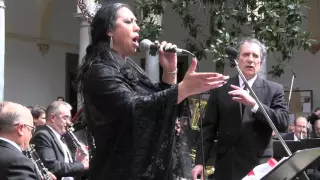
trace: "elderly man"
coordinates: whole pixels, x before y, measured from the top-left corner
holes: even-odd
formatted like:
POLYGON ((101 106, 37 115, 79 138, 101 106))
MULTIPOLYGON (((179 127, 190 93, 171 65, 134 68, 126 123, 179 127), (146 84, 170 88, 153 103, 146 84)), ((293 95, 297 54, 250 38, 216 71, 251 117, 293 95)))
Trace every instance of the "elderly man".
POLYGON ((36 150, 44 164, 52 173, 56 175, 59 180, 73 180, 74 176, 83 175, 89 167, 89 162, 88 157, 85 156, 78 151, 75 160, 73 158, 67 145, 62 137, 66 132, 66 126, 69 122, 71 117, 71 106, 67 103, 63 101, 54 101, 46 110, 46 126, 41 127, 35 134, 31 141, 35 144, 36 150))
POLYGON ((308 130, 307 129, 308 122, 306 118, 301 116, 294 121, 294 131, 289 133, 287 133, 283 135, 282 136, 284 140, 292 140, 297 141, 301 139, 306 139, 307 137, 308 130))
POLYGON ((21 179, 35 180, 39 178, 36 172, 36 168, 34 163, 21 152, 29 147, 29 142, 32 136, 32 134, 35 128, 33 124, 33 119, 29 109, 19 104, 14 103, 10 102, 1 102, 0 105, 0 170, 0 180, 16 180, 21 179))
MULTIPOLYGON (((272 138, 272 130, 257 103, 251 95, 246 89, 245 85, 239 75, 232 78, 222 87, 212 90, 209 98, 205 115, 203 121, 202 129, 203 133, 203 152, 200 138, 198 144, 195 166, 192 173, 193 179, 202 174, 203 166, 202 158, 207 161, 210 150, 213 146, 215 139, 219 140, 217 146, 214 178, 217 180, 239 180, 246 176, 253 168, 259 164, 264 163, 273 155, 272 138)), ((288 126, 288 113, 284 97, 284 90, 282 85, 260 78, 258 74, 263 63, 266 58, 266 49, 264 45, 256 39, 251 38, 247 38, 240 42, 237 60, 240 68, 245 77, 261 102, 266 111, 279 131, 286 131, 288 126)))

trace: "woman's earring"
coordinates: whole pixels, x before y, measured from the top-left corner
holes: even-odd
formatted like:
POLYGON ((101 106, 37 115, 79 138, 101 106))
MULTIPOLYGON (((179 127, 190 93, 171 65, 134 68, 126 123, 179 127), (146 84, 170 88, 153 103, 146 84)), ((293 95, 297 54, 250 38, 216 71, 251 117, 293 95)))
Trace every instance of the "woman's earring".
POLYGON ((113 39, 111 35, 109 44, 111 49, 113 49, 113 39))

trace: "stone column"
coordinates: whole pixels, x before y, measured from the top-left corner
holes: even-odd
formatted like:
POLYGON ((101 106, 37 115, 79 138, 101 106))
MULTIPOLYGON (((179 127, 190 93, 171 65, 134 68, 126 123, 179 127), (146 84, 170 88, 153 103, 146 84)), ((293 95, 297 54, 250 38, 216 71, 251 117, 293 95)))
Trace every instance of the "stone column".
POLYGON ((4 77, 5 53, 5 0, 0 0, 0 77, 0 101, 3 101, 4 99, 4 77))
MULTIPOLYGON (((160 71, 159 70, 160 67, 159 62, 159 58, 158 54, 154 56, 150 55, 148 50, 147 52, 146 50, 145 58, 146 56, 145 65, 145 69, 146 73, 151 80, 157 82, 159 82, 161 77, 159 76, 160 71)), ((149 15, 154 19, 156 24, 161 25, 162 21, 162 15, 149 15)), ((145 20, 148 21, 148 19, 145 20)))
MULTIPOLYGON (((80 21, 80 28, 79 45, 79 59, 78 64, 81 65, 84 57, 86 53, 86 49, 87 47, 90 43, 90 38, 89 34, 90 26, 86 19, 79 8, 77 6, 77 13, 74 14, 74 17, 78 18, 80 21)), ((78 103, 77 108, 78 110, 81 108, 82 102, 80 98, 80 95, 78 95, 78 103)))

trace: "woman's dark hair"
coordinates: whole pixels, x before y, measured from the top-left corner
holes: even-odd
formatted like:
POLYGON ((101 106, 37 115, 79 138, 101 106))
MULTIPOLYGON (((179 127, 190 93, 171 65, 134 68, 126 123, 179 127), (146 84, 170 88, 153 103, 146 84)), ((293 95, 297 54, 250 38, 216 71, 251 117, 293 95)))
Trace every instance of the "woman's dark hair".
POLYGON ((36 106, 32 108, 31 113, 34 119, 38 119, 44 112, 45 114, 46 108, 40 106, 36 106))
POLYGON ((93 19, 91 23, 90 28, 91 43, 86 49, 86 54, 81 65, 78 70, 78 74, 74 84, 78 92, 82 94, 83 87, 83 83, 86 73, 90 68, 93 63, 97 63, 102 62, 107 59, 115 59, 112 57, 118 56, 117 53, 110 48, 110 38, 106 33, 115 29, 115 26, 117 18, 117 12, 120 8, 125 7, 129 9, 128 5, 121 3, 112 3, 114 4, 104 5, 98 10, 93 19))

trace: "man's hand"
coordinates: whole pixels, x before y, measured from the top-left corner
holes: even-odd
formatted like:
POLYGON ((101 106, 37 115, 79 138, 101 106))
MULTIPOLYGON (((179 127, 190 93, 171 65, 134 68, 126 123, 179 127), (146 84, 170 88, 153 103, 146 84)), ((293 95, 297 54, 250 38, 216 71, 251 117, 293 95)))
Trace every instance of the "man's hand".
POLYGON ((230 94, 232 96, 232 100, 239 102, 247 106, 252 108, 253 107, 256 105, 256 102, 252 96, 251 98, 251 95, 245 90, 244 90, 237 86, 233 85, 230 86, 235 90, 229 91, 229 96, 230 94))
POLYGON ((203 173, 203 165, 197 165, 193 168, 192 173, 192 180, 197 180, 197 176, 200 175, 201 179, 202 180, 204 180, 203 173))

